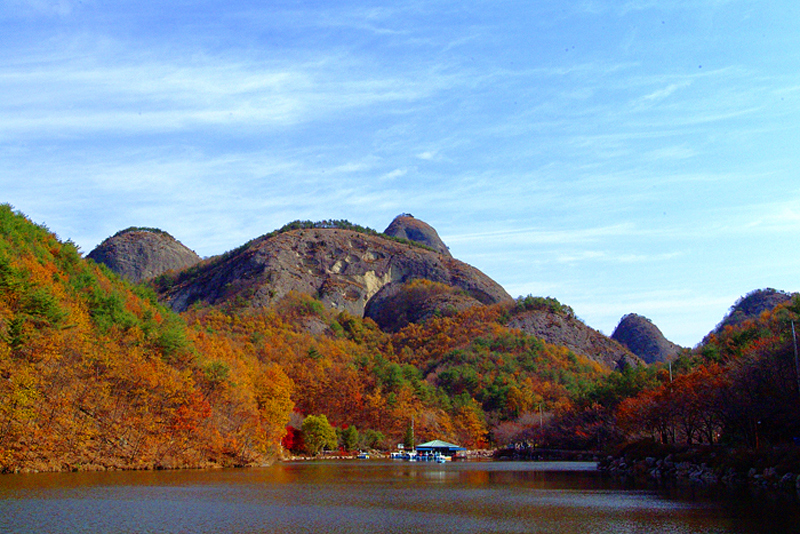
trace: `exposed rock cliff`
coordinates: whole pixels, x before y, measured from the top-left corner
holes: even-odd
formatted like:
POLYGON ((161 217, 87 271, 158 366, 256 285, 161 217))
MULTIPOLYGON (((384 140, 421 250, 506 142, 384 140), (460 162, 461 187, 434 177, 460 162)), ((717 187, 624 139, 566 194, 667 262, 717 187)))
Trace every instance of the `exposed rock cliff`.
POLYGON ((503 288, 477 269, 450 257, 419 247, 391 240, 381 236, 334 228, 312 228, 287 231, 257 239, 235 251, 202 263, 179 276, 172 287, 162 288, 164 298, 176 311, 183 311, 199 300, 213 305, 228 302, 241 302, 255 306, 266 306, 292 291, 314 295, 328 306, 362 316, 369 301, 388 284, 400 284, 417 279, 424 279, 458 288, 480 303, 489 304, 512 300, 503 288))
POLYGON ((611 337, 614 340, 620 343, 647 363, 664 362, 674 359, 680 352, 682 348, 676 344, 666 339, 658 327, 645 317, 635 314, 628 314, 622 318, 611 337))
POLYGON ((167 233, 157 229, 128 228, 105 240, 86 256, 98 263, 102 263, 121 276, 136 283, 154 278, 168 271, 179 271, 199 263, 202 258, 167 233))
POLYGON ((449 256, 451 255, 448 248, 441 239, 435 229, 426 223, 407 214, 403 214, 396 217, 383 233, 389 236, 406 239, 420 243, 442 254, 449 256))
POLYGON ((622 345, 583 323, 572 314, 558 313, 548 310, 531 310, 515 314, 508 323, 509 327, 519 329, 527 333, 538 337, 552 344, 564 346, 577 354, 583 355, 611 369, 620 369, 630 365, 642 365, 642 360, 622 345))

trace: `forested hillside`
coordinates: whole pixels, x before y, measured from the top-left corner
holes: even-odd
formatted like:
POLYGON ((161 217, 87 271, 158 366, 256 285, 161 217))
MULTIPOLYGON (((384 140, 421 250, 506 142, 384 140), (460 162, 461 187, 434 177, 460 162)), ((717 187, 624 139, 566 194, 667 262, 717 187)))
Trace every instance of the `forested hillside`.
POLYGON ((44 227, 38 226, 6 205, 0 207, 0 471, 26 469, 49 470, 107 468, 142 468, 211 465, 241 465, 271 458, 291 410, 292 383, 278 366, 265 364, 245 352, 227 352, 224 357, 228 380, 237 384, 235 391, 219 387, 218 358, 210 359, 180 317, 156 303, 154 294, 145 288, 128 284, 106 269, 84 260, 71 242, 62 243, 44 227))
POLYGON ((718 334, 712 334, 696 349, 683 351, 670 367, 665 364, 628 368, 621 373, 613 373, 579 398, 571 409, 560 411, 536 437, 550 446, 582 448, 615 447, 648 442, 657 447, 719 447, 728 451, 768 451, 775 447, 793 447, 795 468, 800 467, 800 452, 795 445, 800 439, 800 381, 794 331, 800 315, 800 297, 795 296, 753 318, 721 328, 718 334))
POLYGON ((800 437, 800 382, 793 331, 800 315, 800 299, 796 295, 773 308, 763 310, 757 318, 744 321, 735 326, 724 326, 718 334, 709 336, 704 345, 677 361, 679 373, 674 380, 627 401, 623 407, 623 424, 629 432, 649 432, 663 441, 694 443, 701 442, 756 447, 790 442, 800 437))
POLYGON ((188 322, 198 330, 198 345, 207 332, 224 339, 229 349, 255 354, 260 361, 278 364, 294 382, 296 408, 301 415, 324 414, 333 425, 342 428, 350 426, 383 434, 387 445, 401 442, 411 419, 415 418, 418 439, 448 439, 475 448, 489 445, 492 426, 543 406, 547 410, 563 404, 603 374, 600 365, 521 333, 507 329, 498 322, 507 309, 500 305, 471 308, 454 316, 432 318, 422 325, 411 324, 394 334, 383 333, 371 320, 333 312, 307 295, 290 294, 272 309, 247 308, 239 310, 206 308, 185 313, 188 322))

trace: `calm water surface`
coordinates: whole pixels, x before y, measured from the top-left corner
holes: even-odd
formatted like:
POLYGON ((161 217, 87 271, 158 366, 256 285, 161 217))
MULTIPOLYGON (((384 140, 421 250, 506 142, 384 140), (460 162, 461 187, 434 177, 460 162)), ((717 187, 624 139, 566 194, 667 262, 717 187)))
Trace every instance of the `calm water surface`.
POLYGON ((461 463, 437 464, 367 461, 280 464, 269 468, 244 470, 78 473, 0 476, 0 532, 5 533, 349 533, 615 533, 741 533, 800 534, 800 512, 790 504, 730 497, 722 499, 694 494, 668 495, 654 491, 627 489, 599 477, 590 463, 461 463))

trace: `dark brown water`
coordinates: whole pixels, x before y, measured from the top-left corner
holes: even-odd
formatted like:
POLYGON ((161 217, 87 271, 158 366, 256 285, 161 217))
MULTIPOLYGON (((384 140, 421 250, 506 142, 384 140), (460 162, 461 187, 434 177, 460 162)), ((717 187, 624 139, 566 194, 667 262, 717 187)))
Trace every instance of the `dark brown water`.
POLYGON ((262 469, 213 471, 131 472, 10 475, 0 477, 0 532, 5 533, 363 533, 614 533, 689 533, 796 534, 800 532, 800 515, 793 505, 728 496, 723 500, 689 492, 667 495, 655 491, 627 489, 599 477, 591 463, 481 463, 419 464, 399 462, 354 461, 282 464, 262 469))

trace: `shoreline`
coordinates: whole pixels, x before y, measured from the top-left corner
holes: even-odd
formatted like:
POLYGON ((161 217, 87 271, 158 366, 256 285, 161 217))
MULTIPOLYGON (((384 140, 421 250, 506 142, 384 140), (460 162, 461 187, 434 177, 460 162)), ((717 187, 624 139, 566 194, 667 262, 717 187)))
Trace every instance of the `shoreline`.
POLYGON ((800 474, 796 464, 791 461, 799 451, 779 449, 760 451, 743 451, 734 449, 688 448, 659 452, 633 449, 610 455, 598 461, 598 470, 604 476, 641 483, 671 486, 717 487, 732 490, 748 489, 753 494, 788 497, 800 504, 800 474))

